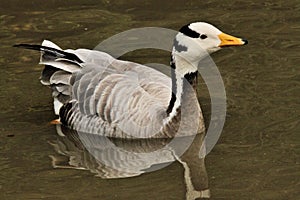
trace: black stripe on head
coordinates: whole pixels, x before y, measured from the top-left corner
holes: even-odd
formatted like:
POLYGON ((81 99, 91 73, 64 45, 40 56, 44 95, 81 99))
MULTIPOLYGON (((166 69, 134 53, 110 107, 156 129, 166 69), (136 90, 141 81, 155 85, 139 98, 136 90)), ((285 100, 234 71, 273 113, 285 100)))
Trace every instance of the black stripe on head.
POLYGON ((184 26, 178 31, 180 32, 187 36, 194 38, 198 38, 200 37, 200 33, 197 32, 189 28, 189 25, 191 24, 188 24, 184 26))

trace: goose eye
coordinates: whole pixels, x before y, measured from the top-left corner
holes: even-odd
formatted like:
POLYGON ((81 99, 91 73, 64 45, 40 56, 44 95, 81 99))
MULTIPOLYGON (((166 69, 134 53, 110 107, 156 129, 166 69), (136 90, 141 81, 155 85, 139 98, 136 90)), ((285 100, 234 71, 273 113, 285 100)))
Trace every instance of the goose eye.
POLYGON ((207 35, 203 34, 201 35, 200 36, 201 39, 206 39, 207 37, 207 35))

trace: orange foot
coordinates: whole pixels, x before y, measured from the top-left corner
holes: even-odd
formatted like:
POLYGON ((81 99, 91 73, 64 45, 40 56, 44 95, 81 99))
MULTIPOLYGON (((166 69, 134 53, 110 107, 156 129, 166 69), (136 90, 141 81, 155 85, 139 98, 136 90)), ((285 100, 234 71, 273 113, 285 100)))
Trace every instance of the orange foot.
POLYGON ((61 124, 60 119, 54 119, 56 120, 53 120, 49 123, 53 125, 61 124))

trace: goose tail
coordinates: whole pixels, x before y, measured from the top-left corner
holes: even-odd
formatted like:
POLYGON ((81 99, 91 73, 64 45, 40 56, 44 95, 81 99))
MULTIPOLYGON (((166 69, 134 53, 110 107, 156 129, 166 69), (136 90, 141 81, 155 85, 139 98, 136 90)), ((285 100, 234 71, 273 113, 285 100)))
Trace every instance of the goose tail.
POLYGON ((58 46, 52 42, 47 40, 44 40, 42 44, 43 45, 29 44, 16 44, 12 46, 15 47, 22 48, 39 51, 42 53, 41 58, 41 62, 48 61, 46 60, 64 59, 77 63, 83 63, 83 61, 76 55, 72 53, 65 51, 64 51, 58 46))
POLYGON ((45 65, 40 78, 41 84, 49 86, 52 90, 52 96, 54 100, 54 110, 56 115, 59 115, 60 108, 71 100, 72 86, 72 76, 82 68, 81 64, 84 62, 75 54, 70 50, 63 50, 58 46, 52 42, 45 39, 41 45, 29 44, 17 44, 13 46, 15 47, 22 48, 39 51, 41 52, 40 63, 41 64, 45 65))

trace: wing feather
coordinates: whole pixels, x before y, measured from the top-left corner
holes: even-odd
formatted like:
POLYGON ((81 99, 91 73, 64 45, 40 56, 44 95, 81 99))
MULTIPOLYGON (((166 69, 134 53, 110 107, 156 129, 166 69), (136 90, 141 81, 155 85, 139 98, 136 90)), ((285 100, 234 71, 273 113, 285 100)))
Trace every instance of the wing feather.
POLYGON ((50 85, 53 90, 53 93, 56 115, 60 109, 59 115, 63 123, 79 131, 91 131, 104 135, 119 137, 131 137, 148 138, 160 131, 163 125, 163 120, 166 116, 166 111, 171 95, 171 79, 162 73, 146 66, 131 62, 118 60, 103 52, 85 49, 71 50, 63 50, 53 43, 49 41, 43 41, 43 46, 33 47, 39 49, 42 53, 40 63, 46 65, 41 78, 41 82, 46 85, 50 85))

